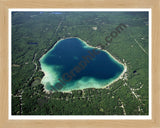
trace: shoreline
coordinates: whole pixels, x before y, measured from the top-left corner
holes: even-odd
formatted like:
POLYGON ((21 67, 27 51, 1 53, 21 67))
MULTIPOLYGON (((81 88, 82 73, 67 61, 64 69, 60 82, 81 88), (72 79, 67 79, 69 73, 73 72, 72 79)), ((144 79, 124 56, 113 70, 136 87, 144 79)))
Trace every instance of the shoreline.
MULTIPOLYGON (((111 85, 112 84, 116 82, 120 79, 121 79, 121 78, 127 70, 127 66, 125 64, 125 67, 122 73, 115 79, 114 80, 103 87, 99 88, 94 87, 92 88, 79 89, 75 89, 75 90, 74 89, 70 91, 61 91, 59 92, 66 93, 72 93, 72 91, 77 91, 80 90, 82 91, 86 89, 106 89, 106 87, 111 85)), ((52 93, 54 93, 53 91, 52 93)), ((48 91, 48 90, 47 89, 47 91, 48 91)))
MULTIPOLYGON (((83 40, 78 37, 66 37, 68 38, 63 38, 57 41, 56 42, 52 47, 52 48, 48 50, 45 54, 43 54, 39 60, 39 63, 42 58, 43 60, 44 55, 45 55, 53 49, 59 42, 63 40, 72 38, 76 38, 85 44, 86 46, 94 48, 101 50, 105 52, 112 58, 113 58, 114 61, 122 65, 123 65, 124 69, 122 73, 114 80, 103 87, 99 88, 95 88, 95 86, 94 89, 105 89, 108 85, 109 86, 114 83, 120 79, 121 79, 122 76, 123 78, 124 73, 127 72, 127 65, 122 63, 122 62, 118 60, 106 50, 99 48, 96 46, 97 47, 92 46, 83 40)), ((72 91, 76 91, 81 90, 82 91, 85 89, 76 89, 78 90, 65 91, 61 91, 59 92, 66 93, 72 93, 72 91)), ((46 89, 44 84, 44 92, 48 94, 52 93, 56 93, 55 92, 51 92, 51 91, 46 89)), ((44 71, 42 71, 42 68, 41 70, 44 74, 43 78, 45 75, 46 75, 44 71)), ((93 89, 93 88, 84 88, 87 89, 93 89)), ((43 79, 42 77, 41 81, 43 79)))

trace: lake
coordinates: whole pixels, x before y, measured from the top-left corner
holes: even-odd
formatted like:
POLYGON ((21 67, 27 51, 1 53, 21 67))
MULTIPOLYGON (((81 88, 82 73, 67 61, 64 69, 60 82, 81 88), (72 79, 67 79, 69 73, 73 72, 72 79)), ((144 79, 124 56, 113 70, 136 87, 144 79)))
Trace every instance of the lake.
POLYGON ((44 84, 46 90, 67 92, 72 90, 76 90, 88 88, 103 88, 110 84, 112 82, 118 79, 121 74, 122 76, 122 74, 124 70, 124 66, 123 64, 119 62, 108 53, 104 51, 90 46, 84 41, 79 38, 66 38, 68 39, 63 39, 58 41, 46 54, 42 56, 40 60, 41 68, 45 75, 42 79, 41 83, 44 84))

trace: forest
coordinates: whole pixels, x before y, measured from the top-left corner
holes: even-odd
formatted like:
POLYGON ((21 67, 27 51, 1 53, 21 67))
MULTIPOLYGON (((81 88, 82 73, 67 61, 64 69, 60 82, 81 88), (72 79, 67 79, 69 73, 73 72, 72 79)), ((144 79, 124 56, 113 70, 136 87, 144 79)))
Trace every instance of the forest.
POLYGON ((148 115, 149 111, 149 69, 148 71, 149 63, 149 57, 148 16, 148 12, 63 12, 59 13, 49 12, 12 12, 12 45, 12 62, 11 66, 12 72, 11 76, 12 78, 12 83, 11 87, 12 91, 12 115, 148 115), (48 93, 44 92, 44 85, 41 84, 41 80, 45 74, 41 70, 39 59, 50 49, 53 47, 58 40, 63 39, 68 37, 78 37, 85 41, 92 46, 96 46, 108 51, 110 53, 119 61, 127 65, 127 71, 123 77, 123 78, 105 88, 101 89, 90 88, 82 90, 74 90, 69 93, 60 92, 48 93), (110 42, 106 42, 106 36, 110 34, 121 23, 125 24, 127 27, 110 42))

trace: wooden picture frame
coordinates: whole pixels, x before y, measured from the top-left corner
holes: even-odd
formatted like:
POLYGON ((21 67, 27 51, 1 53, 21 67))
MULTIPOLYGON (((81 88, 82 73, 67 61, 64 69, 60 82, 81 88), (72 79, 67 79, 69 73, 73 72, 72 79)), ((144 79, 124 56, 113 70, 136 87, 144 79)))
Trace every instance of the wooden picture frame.
POLYGON ((160 69, 159 66, 159 50, 158 50, 160 38, 159 36, 160 32, 159 29, 160 23, 159 25, 160 19, 159 17, 160 13, 160 4, 159 0, 154 0, 131 1, 125 0, 117 1, 119 0, 113 1, 108 0, 104 1, 86 1, 78 0, 70 1, 60 0, 62 1, 56 0, 51 1, 49 0, 45 0, 35 1, 31 0, 27 1, 23 0, 22 1, 18 0, 12 0, 3 1, 5 0, 0 0, 0 70, 0 83, 1 87, 0 92, 0 102, 1 100, 0 109, 0 127, 4 128, 17 127, 15 128, 39 127, 37 128, 44 127, 48 128, 53 127, 78 127, 76 128, 83 127, 105 127, 103 128, 109 127, 122 128, 122 127, 151 128, 151 127, 156 128, 160 127, 160 92, 159 83, 160 85, 159 74, 160 69), (9 40, 9 8, 134 8, 151 8, 152 10, 152 67, 152 101, 152 113, 152 119, 144 120, 115 120, 66 120, 68 119, 62 120, 9 120, 9 107, 8 109, 9 101, 8 88, 9 80, 8 82, 9 75, 9 71, 8 67, 9 61, 8 57, 10 56, 8 52, 9 48, 8 44, 9 40))

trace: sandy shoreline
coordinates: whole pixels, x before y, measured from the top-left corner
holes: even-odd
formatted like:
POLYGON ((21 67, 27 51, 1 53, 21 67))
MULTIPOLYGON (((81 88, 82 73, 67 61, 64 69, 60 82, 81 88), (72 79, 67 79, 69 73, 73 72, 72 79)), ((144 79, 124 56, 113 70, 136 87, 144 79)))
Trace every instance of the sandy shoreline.
MULTIPOLYGON (((94 48, 101 50, 105 52, 115 60, 113 61, 117 61, 116 62, 121 64, 121 66, 122 64, 124 68, 123 72, 119 75, 120 76, 116 78, 116 79, 109 83, 105 86, 100 88, 97 88, 93 87, 96 89, 103 89, 119 80, 119 79, 123 77, 124 73, 127 71, 127 67, 125 63, 124 65, 123 63, 119 61, 106 50, 96 47, 92 46, 88 44, 86 44, 88 43, 78 37, 67 37, 69 38, 65 38, 63 39, 63 38, 59 40, 54 44, 56 45, 52 45, 54 46, 48 51, 44 54, 42 56, 39 60, 39 62, 42 58, 43 60, 44 55, 45 55, 53 49, 59 42, 65 39, 76 38, 78 39, 86 45, 86 46, 94 48)), ((48 94, 53 93, 55 92, 51 92, 51 91, 46 89, 44 84, 44 92, 48 94)), ((76 90, 70 90, 72 91, 60 91, 63 93, 73 93, 71 92, 76 90)), ((80 90, 85 90, 83 89, 77 89, 77 91, 80 90)), ((41 71, 45 74, 43 77, 46 75, 45 72, 41 71)), ((87 89, 86 87, 85 89, 87 89)))

